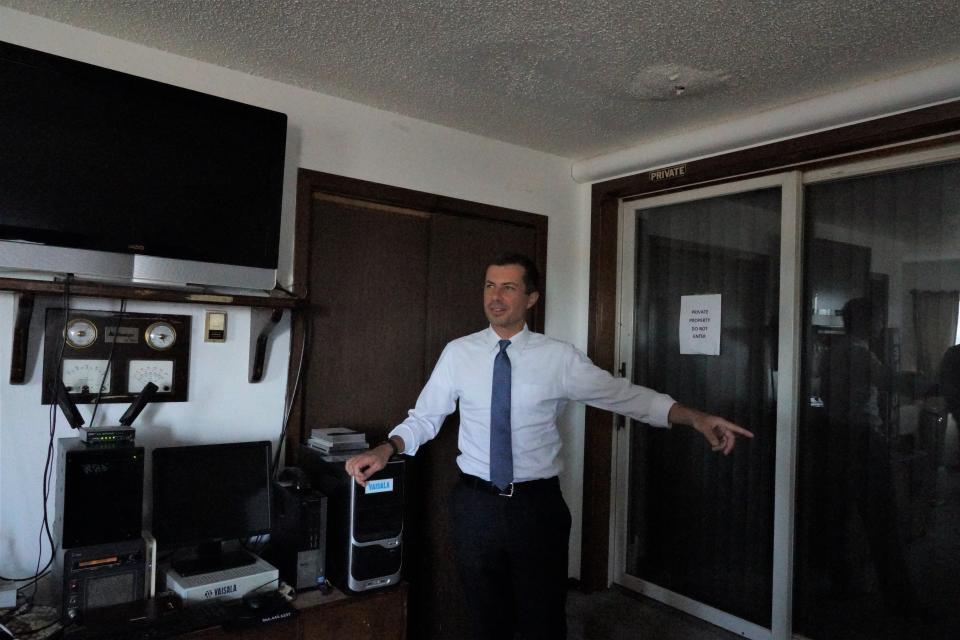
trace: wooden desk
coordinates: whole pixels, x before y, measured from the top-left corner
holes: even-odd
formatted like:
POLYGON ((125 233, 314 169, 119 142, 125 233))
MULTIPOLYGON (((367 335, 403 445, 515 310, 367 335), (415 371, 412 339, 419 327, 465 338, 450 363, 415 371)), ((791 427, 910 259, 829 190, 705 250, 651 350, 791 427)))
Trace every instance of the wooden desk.
POLYGON ((346 596, 336 590, 325 596, 316 591, 310 591, 300 594, 294 604, 300 614, 294 619, 239 631, 228 631, 218 628, 199 631, 183 636, 192 640, 328 640, 332 638, 348 638, 352 640, 406 640, 408 586, 405 582, 396 586, 358 596, 346 596))
POLYGON ((308 592, 298 597, 296 605, 300 612, 298 619, 302 632, 301 638, 305 640, 327 638, 340 638, 380 640, 406 640, 408 585, 404 582, 393 587, 358 596, 344 596, 338 592, 325 597, 316 592, 308 592))

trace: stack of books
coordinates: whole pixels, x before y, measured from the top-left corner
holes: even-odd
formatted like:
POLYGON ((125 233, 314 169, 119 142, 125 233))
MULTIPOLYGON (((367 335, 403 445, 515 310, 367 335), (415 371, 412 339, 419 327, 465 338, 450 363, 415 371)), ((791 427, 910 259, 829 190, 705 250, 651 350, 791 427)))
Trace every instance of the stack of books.
POLYGON ((308 441, 308 445, 326 454, 341 454, 361 451, 369 447, 364 434, 345 427, 333 427, 329 428, 316 428, 311 430, 311 436, 308 441))

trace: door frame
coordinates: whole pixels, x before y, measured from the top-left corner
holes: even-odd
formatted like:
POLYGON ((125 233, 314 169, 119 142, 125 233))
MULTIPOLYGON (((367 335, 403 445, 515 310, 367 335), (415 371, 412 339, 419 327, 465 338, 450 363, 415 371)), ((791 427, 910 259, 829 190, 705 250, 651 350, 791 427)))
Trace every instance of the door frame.
POLYGON ((612 581, 750 639, 788 638, 792 620, 793 556, 799 375, 802 259, 802 181, 800 172, 793 171, 623 202, 619 206, 618 278, 616 343, 618 363, 623 363, 622 376, 632 379, 633 365, 635 258, 636 211, 770 188, 780 188, 780 240, 778 358, 775 466, 771 629, 766 628, 718 609, 625 573, 627 507, 629 488, 629 451, 634 423, 628 419, 625 428, 615 430, 614 439, 613 491, 610 528, 613 549, 608 570, 612 581))
MULTIPOLYGON (((591 187, 590 278, 588 328, 588 355, 596 365, 611 372, 615 371, 615 313, 619 206, 622 199, 779 172, 789 169, 810 170, 937 147, 960 140, 960 99, 745 148, 690 160, 668 175, 652 166, 632 174, 595 183, 591 187)), ((611 475, 612 449, 611 414, 602 410, 587 408, 585 421, 583 479, 583 533, 581 563, 581 587, 588 591, 606 588, 610 584, 609 563, 611 536, 609 524, 612 505, 611 475)))

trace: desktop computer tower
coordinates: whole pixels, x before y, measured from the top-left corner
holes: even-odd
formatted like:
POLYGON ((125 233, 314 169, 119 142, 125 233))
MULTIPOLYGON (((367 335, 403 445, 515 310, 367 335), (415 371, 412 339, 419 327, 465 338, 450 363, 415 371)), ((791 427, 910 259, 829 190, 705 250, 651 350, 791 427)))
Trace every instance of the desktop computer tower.
POLYGON ((344 464, 347 456, 337 455, 329 456, 304 444, 300 453, 301 465, 313 485, 328 497, 327 560, 327 573, 332 583, 341 589, 352 592, 362 592, 395 584, 399 581, 402 559, 404 460, 399 457, 392 458, 386 467, 372 476, 365 487, 360 486, 345 472, 344 464))
POLYGON ((318 491, 302 485, 288 485, 274 483, 273 527, 267 559, 278 568, 282 579, 299 591, 322 586, 326 579, 326 553, 327 497, 318 491))
POLYGON ((69 549, 122 541, 139 541, 142 534, 143 481, 144 475, 144 448, 134 446, 90 446, 76 438, 59 438, 58 443, 55 532, 55 540, 58 547, 69 549))

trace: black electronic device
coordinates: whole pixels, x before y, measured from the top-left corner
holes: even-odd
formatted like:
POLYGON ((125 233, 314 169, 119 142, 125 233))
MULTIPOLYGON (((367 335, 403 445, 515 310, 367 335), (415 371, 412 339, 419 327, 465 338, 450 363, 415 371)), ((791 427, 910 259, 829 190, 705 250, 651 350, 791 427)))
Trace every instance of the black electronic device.
POLYGON ((365 488, 358 485, 345 469, 346 456, 328 455, 306 445, 301 445, 300 461, 312 484, 328 497, 327 556, 327 573, 335 586, 350 592, 362 592, 395 584, 399 581, 402 559, 404 461, 400 456, 393 456, 385 467, 369 478, 365 488))
POLYGON ((274 510, 273 527, 267 559, 277 567, 283 580, 299 591, 322 586, 326 578, 326 551, 327 497, 306 485, 301 475, 291 474, 289 467, 274 486, 274 510))
POLYGON ((89 427, 78 427, 79 439, 87 445, 93 446, 114 445, 112 446, 132 445, 135 441, 135 430, 130 426, 121 425, 117 426, 89 427))
POLYGON ((144 599, 144 592, 146 565, 146 545, 142 538, 129 540, 58 550, 54 567, 57 582, 61 589, 61 620, 70 623, 80 622, 92 611, 144 599))
POLYGON ((276 281, 287 124, 285 114, 6 43, 0 42, 0 215, 0 266, 4 267, 173 284, 203 284, 272 290, 276 281))
POLYGON ((180 637, 190 633, 223 625, 227 628, 240 614, 244 606, 235 601, 211 600, 183 607, 181 601, 159 596, 150 600, 112 606, 87 612, 81 625, 70 625, 64 629, 63 638, 67 640, 156 640, 180 637))
POLYGON ((255 559, 245 552, 223 553, 221 543, 271 533, 271 443, 267 441, 246 442, 155 448, 152 459, 153 481, 153 516, 152 531, 160 550, 197 546, 197 557, 173 563, 175 569, 182 577, 253 564, 255 559))
POLYGON ((142 531, 143 479, 144 475, 144 449, 140 447, 91 447, 76 438, 59 438, 58 443, 55 533, 58 546, 65 549, 140 539, 142 531))
POLYGON ((256 627, 288 620, 298 615, 298 610, 280 593, 276 591, 250 593, 242 599, 242 606, 238 608, 235 616, 223 624, 225 629, 232 630, 256 627))
POLYGON ((190 352, 192 317, 183 315, 116 312, 71 309, 66 314, 63 308, 51 307, 46 309, 43 354, 43 386, 41 401, 45 404, 61 400, 55 393, 58 376, 63 383, 70 400, 76 403, 134 403, 133 412, 139 403, 182 401, 188 400, 190 352), (147 383, 153 383, 158 387, 150 397, 144 393, 147 383))
POLYGON ((101 446, 110 445, 115 446, 132 445, 135 441, 135 431, 131 425, 136 418, 157 391, 156 385, 151 382, 146 385, 135 401, 127 410, 120 419, 120 425, 116 426, 86 427, 82 426, 84 421, 73 401, 70 397, 62 380, 57 380, 57 403, 72 427, 78 429, 80 441, 91 446, 101 446))
POLYGON ((135 431, 131 425, 146 405, 154 397, 158 387, 150 381, 144 388, 135 401, 120 418, 118 426, 84 427, 79 427, 80 440, 91 446, 100 445, 129 445, 135 442, 135 431))

